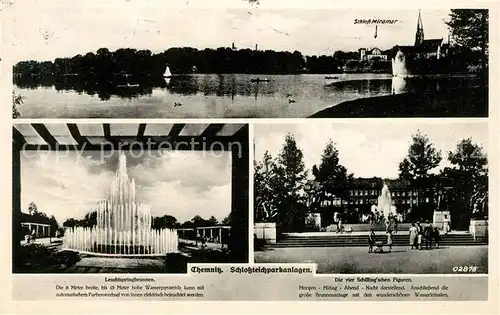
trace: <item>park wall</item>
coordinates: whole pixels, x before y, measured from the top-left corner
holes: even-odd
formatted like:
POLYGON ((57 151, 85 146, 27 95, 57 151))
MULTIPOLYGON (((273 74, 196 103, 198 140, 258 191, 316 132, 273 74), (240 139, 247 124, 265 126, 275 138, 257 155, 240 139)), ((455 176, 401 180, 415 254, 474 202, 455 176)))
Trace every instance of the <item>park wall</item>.
POLYGON ((261 222, 259 223, 255 223, 254 228, 254 233, 257 239, 261 239, 266 240, 267 243, 276 243, 276 223, 266 222, 261 222))

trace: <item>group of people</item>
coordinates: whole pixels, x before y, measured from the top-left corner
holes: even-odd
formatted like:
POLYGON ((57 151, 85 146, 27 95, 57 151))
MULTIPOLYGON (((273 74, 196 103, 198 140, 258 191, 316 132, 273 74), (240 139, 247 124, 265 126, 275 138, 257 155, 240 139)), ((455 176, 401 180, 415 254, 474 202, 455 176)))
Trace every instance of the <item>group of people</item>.
POLYGON ((386 231, 387 232, 391 231, 391 236, 392 234, 392 230, 394 230, 394 233, 397 233, 398 229, 398 220, 396 216, 389 213, 387 220, 385 221, 386 231))
MULTIPOLYGON (((420 222, 412 223, 409 229, 409 243, 411 250, 416 249, 420 250, 424 249, 432 249, 434 245, 438 249, 441 238, 441 234, 438 228, 433 226, 428 220, 424 227, 420 222)), ((386 243, 391 253, 393 242, 393 232, 388 223, 386 231, 386 243)), ((373 228, 371 230, 368 237, 369 254, 373 252, 373 248, 376 244, 376 236, 373 228)), ((450 225, 450 221, 446 215, 445 216, 443 222, 443 231, 446 236, 451 230, 450 225)))
POLYGON ((221 247, 228 246, 228 240, 230 235, 230 231, 228 230, 223 230, 222 233, 222 237, 215 236, 213 237, 208 237, 199 233, 196 234, 196 238, 195 239, 197 247, 199 242, 202 248, 203 248, 207 247, 209 242, 210 243, 221 244, 221 247))
POLYGON ((433 227, 433 225, 427 221, 425 227, 421 226, 420 222, 410 224, 412 225, 409 230, 409 241, 411 249, 423 249, 425 242, 425 249, 432 249, 434 243, 438 249, 439 245, 440 239, 440 233, 438 227, 433 227))
MULTIPOLYGON (((369 235, 368 240, 369 250, 368 248, 368 253, 372 253, 374 251, 373 248, 376 244, 376 236, 374 230, 375 229, 371 229, 369 235)), ((386 232, 387 241, 386 244, 388 247, 390 252, 392 251, 393 239, 393 235, 392 230, 388 229, 386 232)))

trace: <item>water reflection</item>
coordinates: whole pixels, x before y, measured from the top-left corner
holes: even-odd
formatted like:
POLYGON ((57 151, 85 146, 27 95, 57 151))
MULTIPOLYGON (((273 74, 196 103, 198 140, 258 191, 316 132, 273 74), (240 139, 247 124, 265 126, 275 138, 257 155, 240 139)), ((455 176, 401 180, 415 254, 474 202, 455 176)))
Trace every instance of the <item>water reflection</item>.
POLYGON ((352 93, 361 96, 359 97, 367 96, 376 96, 380 95, 389 94, 391 90, 391 85, 390 80, 386 79, 380 79, 378 80, 359 80, 341 81, 332 83, 325 86, 325 90, 335 93, 346 92, 352 93))
POLYGON ((199 118, 214 117, 307 117, 325 108, 354 99, 404 93, 428 94, 433 93, 446 93, 470 86, 485 84, 473 78, 428 77, 424 78, 415 77, 405 78, 374 74, 353 74, 341 75, 333 80, 325 80, 325 75, 269 75, 270 82, 251 82, 259 75, 233 74, 196 74, 187 76, 167 78, 135 77, 119 77, 104 81, 86 80, 77 76, 53 77, 15 77, 14 82, 20 94, 26 97, 24 104, 20 109, 23 117, 41 117, 45 118, 60 117, 114 117, 118 118, 153 117, 199 118), (186 106, 174 106, 177 102, 186 106))
MULTIPOLYGON (((187 96, 200 94, 206 96, 229 97, 233 103, 236 96, 251 97, 255 100, 276 94, 283 97, 288 94, 300 94, 314 86, 320 87, 322 82, 308 82, 307 78, 294 78, 299 76, 276 76, 275 81, 265 82, 251 82, 250 75, 228 74, 216 74, 212 75, 199 75, 154 79, 148 77, 144 78, 135 78, 131 77, 106 81, 90 81, 75 76, 55 77, 16 77, 13 82, 18 88, 34 90, 41 88, 50 88, 54 87, 56 91, 73 91, 80 95, 84 93, 91 96, 96 96, 102 101, 107 101, 114 96, 125 99, 129 99, 152 95, 154 90, 162 90, 172 94, 187 96)), ((365 88, 361 87, 359 93, 364 93, 365 88)))

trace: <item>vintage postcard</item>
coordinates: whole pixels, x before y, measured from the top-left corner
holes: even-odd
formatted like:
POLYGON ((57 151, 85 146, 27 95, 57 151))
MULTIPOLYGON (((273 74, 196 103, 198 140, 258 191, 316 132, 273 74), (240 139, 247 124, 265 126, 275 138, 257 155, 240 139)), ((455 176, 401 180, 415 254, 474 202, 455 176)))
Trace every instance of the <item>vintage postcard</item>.
POLYGON ((1 156, 4 217, 0 313, 140 313, 411 313, 498 314, 499 180, 498 109, 499 4, 495 1, 401 2, 307 0, 37 1, 1 0, 0 101, 3 105, 3 143, 12 147, 1 156))

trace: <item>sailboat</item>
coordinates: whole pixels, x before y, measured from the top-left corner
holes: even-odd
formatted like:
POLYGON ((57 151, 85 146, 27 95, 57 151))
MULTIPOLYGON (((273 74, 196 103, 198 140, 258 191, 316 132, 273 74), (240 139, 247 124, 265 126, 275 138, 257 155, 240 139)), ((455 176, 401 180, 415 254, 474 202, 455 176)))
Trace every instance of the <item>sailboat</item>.
POLYGON ((165 72, 163 76, 165 78, 170 78, 172 77, 172 73, 171 73, 169 68, 167 65, 165 72))

